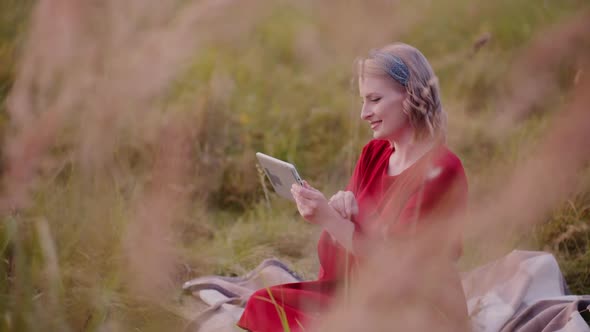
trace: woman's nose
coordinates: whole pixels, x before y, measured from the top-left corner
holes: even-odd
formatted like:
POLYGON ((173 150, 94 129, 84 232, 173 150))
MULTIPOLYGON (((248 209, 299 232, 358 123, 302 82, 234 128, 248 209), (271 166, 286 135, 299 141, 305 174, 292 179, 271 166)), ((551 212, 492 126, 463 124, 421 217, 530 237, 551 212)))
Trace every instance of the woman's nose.
POLYGON ((371 117, 373 113, 370 107, 367 106, 367 104, 363 104, 361 111, 361 119, 366 120, 371 117))

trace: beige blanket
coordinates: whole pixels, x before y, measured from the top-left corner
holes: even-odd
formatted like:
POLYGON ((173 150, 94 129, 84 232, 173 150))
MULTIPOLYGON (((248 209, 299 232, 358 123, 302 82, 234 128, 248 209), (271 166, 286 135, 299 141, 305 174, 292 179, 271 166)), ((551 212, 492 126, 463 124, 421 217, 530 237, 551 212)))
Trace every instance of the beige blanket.
MULTIPOLYGON (((551 254, 543 252, 523 251, 514 251, 504 257, 461 275, 473 331, 490 332, 590 332, 590 295, 582 296, 570 295, 556 260, 551 254)), ((265 261, 245 276, 232 278, 213 276, 199 278, 186 282, 183 288, 201 302, 201 309, 187 330, 192 332, 229 331, 241 331, 235 324, 242 314, 244 305, 251 294, 258 289, 279 284, 301 281, 299 277, 284 264, 276 259, 270 259, 265 261)))

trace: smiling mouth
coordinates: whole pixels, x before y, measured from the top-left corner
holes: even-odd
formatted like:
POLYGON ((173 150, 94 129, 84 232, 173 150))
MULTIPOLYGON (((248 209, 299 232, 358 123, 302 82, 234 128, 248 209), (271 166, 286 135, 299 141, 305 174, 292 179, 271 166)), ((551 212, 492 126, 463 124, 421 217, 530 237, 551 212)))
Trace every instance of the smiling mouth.
POLYGON ((382 121, 375 121, 370 123, 371 129, 375 129, 382 121))

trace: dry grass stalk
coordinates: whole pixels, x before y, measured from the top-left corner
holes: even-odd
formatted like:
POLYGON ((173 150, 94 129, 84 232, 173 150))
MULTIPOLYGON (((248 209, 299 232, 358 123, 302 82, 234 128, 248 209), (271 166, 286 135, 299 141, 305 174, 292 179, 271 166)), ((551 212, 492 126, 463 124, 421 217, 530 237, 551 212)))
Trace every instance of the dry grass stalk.
MULTIPOLYGON (((513 128, 515 123, 524 118, 533 111, 534 107, 545 101, 545 97, 558 89, 559 85, 555 74, 563 63, 576 58, 582 59, 587 55, 590 48, 590 41, 587 32, 589 28, 590 16, 590 11, 585 10, 570 18, 566 21, 538 34, 536 38, 515 61, 507 81, 508 89, 508 95, 502 101, 499 107, 500 112, 492 127, 492 133, 496 138, 513 128)), ((578 82, 579 78, 577 73, 573 82, 578 82)), ((583 72, 579 68, 578 73, 583 72)))
POLYGON ((157 303, 173 294, 176 286, 173 277, 179 264, 175 250, 178 239, 174 233, 174 222, 179 220, 181 216, 185 215, 190 191, 186 190, 190 165, 191 139, 190 130, 184 125, 179 123, 164 126, 161 132, 157 154, 152 173, 152 178, 146 191, 137 201, 135 215, 127 228, 125 244, 125 252, 127 259, 127 264, 126 268, 131 289, 157 303))
MULTIPOLYGON (((173 2, 143 1, 129 1, 124 4, 112 0, 96 3, 62 0, 55 3, 40 2, 34 9, 31 29, 15 83, 8 100, 8 109, 11 119, 11 134, 8 138, 5 157, 6 169, 3 184, 2 211, 24 208, 43 159, 51 158, 50 151, 65 132, 74 135, 77 160, 85 170, 97 170, 112 162, 112 156, 121 140, 129 139, 128 132, 135 141, 141 142, 152 139, 157 131, 157 123, 162 110, 158 104, 171 82, 187 64, 197 48, 210 39, 213 35, 193 33, 202 29, 225 12, 247 8, 247 12, 255 12, 257 7, 255 2, 248 6, 238 6, 232 0, 191 2, 182 8, 181 14, 177 15, 178 8, 173 2)), ((217 27, 215 38, 232 38, 250 28, 257 15, 250 15, 249 19, 223 29, 217 27)))

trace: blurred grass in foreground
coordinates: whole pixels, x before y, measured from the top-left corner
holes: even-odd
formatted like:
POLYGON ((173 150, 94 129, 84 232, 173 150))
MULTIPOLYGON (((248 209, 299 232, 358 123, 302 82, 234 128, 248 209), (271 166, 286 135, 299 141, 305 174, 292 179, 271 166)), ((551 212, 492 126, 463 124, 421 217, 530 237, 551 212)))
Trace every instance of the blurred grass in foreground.
MULTIPOLYGON (((399 39, 420 48, 435 67, 444 93, 443 104, 449 115, 449 144, 464 161, 474 198, 485 196, 489 187, 498 184, 490 175, 499 167, 512 167, 523 159, 565 102, 578 72, 576 58, 564 58, 555 88, 539 97, 528 114, 515 120, 506 136, 497 136, 489 130, 492 121, 511 92, 507 87, 515 59, 539 32, 587 7, 586 1, 498 1, 490 3, 456 0, 441 2, 422 1, 401 5, 386 1, 353 1, 344 6, 335 1, 290 3, 286 2, 208 5, 206 1, 178 1, 167 4, 138 1, 85 4, 64 0, 56 10, 62 20, 53 20, 51 8, 38 2, 0 0, 0 126, 3 137, 4 200, 18 209, 5 209, 0 235, 2 245, 0 321, 1 330, 141 330, 182 329, 188 317, 178 301, 181 281, 203 274, 240 275, 271 255, 290 262, 302 274, 312 279, 317 267, 315 252, 317 230, 300 220, 293 205, 271 195, 270 205, 265 201, 253 153, 261 151, 295 163, 302 175, 328 195, 345 185, 361 147, 369 138, 369 132, 358 119, 359 105, 352 74, 352 61, 371 49, 399 39)), ((498 245, 507 250, 514 246, 554 251, 573 293, 590 293, 589 174, 581 175, 578 191, 533 230, 503 230, 507 242, 498 245)), ((467 244, 466 267, 481 263, 476 244, 467 244)))

